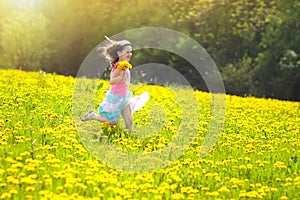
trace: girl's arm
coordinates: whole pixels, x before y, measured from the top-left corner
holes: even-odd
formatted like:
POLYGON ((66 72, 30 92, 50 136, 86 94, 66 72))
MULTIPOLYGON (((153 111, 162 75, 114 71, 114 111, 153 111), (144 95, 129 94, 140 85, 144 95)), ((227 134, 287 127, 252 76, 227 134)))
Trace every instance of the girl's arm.
POLYGON ((124 76, 124 72, 120 70, 116 69, 117 70, 112 71, 110 75, 110 84, 113 85, 117 84, 118 83, 122 80, 124 76))

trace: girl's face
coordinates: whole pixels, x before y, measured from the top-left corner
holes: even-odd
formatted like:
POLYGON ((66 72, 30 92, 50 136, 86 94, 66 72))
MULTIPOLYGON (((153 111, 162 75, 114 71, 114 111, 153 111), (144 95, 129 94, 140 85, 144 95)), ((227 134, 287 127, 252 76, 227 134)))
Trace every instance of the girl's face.
POLYGON ((127 45, 120 51, 118 51, 119 61, 127 61, 129 62, 132 55, 132 47, 128 45, 127 45))

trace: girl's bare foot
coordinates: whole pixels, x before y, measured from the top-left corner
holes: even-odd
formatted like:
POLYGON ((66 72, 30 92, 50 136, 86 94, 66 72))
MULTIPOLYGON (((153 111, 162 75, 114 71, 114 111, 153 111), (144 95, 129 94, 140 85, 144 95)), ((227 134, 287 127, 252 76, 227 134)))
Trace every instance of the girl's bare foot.
POLYGON ((92 110, 90 111, 81 118, 81 121, 98 120, 96 121, 104 122, 108 123, 112 125, 117 125, 117 122, 112 122, 110 121, 106 118, 102 116, 98 115, 92 110))
POLYGON ((94 120, 96 117, 96 115, 94 111, 92 110, 90 111, 81 118, 81 122, 82 121, 94 120))

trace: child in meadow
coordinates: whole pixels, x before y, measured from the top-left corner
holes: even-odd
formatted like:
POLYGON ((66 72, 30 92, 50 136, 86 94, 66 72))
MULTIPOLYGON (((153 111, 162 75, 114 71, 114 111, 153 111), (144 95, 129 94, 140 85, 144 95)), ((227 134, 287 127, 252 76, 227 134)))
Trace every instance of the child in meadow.
POLYGON ((128 91, 130 83, 130 70, 132 67, 129 62, 132 56, 132 47, 130 42, 126 40, 116 41, 110 39, 106 37, 108 43, 104 46, 98 48, 109 62, 111 66, 110 80, 109 82, 111 85, 109 92, 106 93, 106 96, 102 103, 99 105, 98 110, 99 115, 92 110, 82 117, 81 121, 96 120, 103 122, 108 122, 112 124, 117 124, 119 120, 121 114, 126 124, 126 128, 130 131, 132 131, 132 119, 133 113, 141 108, 145 105, 149 98, 149 94, 145 92, 140 95, 131 98, 131 92, 128 91))

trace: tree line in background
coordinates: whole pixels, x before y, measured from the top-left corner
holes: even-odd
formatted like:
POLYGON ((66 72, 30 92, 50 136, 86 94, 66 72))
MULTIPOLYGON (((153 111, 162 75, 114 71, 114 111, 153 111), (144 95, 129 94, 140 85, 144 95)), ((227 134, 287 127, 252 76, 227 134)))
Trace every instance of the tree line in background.
MULTIPOLYGON (((130 0, 126 1, 116 0, 107 1, 103 0, 53 0, 49 1, 37 0, 32 0, 30 5, 22 5, 16 0, 0 0, 0 66, 4 68, 16 68, 26 70, 43 70, 56 73, 75 76, 79 67, 89 52, 104 39, 104 35, 113 35, 129 29, 149 26, 169 28, 186 34, 193 38, 206 49, 218 67, 224 81, 227 94, 248 95, 300 101, 300 2, 293 0, 173 0, 166 1, 156 0, 130 0)), ((134 53, 134 63, 163 63, 173 67, 184 75, 195 88, 202 90, 206 88, 184 60, 174 55, 157 50, 139 51, 134 53)))

